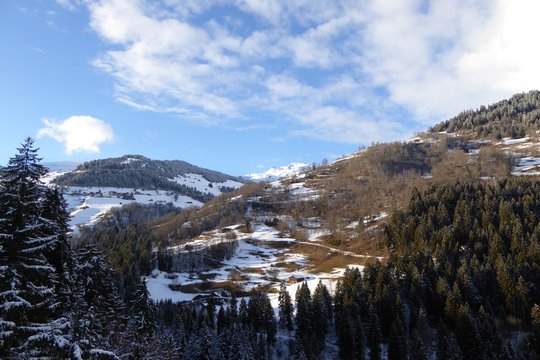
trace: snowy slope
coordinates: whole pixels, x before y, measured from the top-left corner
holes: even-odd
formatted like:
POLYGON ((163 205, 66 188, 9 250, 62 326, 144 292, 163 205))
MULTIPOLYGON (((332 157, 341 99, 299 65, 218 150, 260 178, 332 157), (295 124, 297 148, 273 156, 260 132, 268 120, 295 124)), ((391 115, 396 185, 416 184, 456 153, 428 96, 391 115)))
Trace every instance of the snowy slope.
MULTIPOLYGON (((178 208, 199 207, 203 205, 202 199, 194 199, 192 193, 185 194, 174 189, 169 189, 167 180, 153 184, 152 190, 130 187, 94 186, 75 186, 69 183, 62 187, 64 196, 68 204, 68 209, 72 216, 70 226, 74 235, 78 234, 80 226, 91 225, 98 221, 102 216, 114 207, 119 207, 134 202, 142 204, 171 203, 178 208)), ((201 174, 188 173, 167 179, 172 183, 186 186, 193 189, 201 194, 207 194, 211 197, 219 195, 224 191, 241 187, 243 183, 233 180, 229 176, 205 169, 198 168, 183 162, 187 168, 195 169, 214 177, 226 179, 225 181, 209 181, 201 174)), ((159 174, 163 169, 162 165, 181 163, 180 161, 163 162, 155 161, 139 156, 133 155, 111 160, 107 159, 103 161, 115 161, 124 167, 139 167, 144 170, 151 166, 156 167, 150 174, 159 174)), ((52 162, 43 164, 51 171, 42 178, 43 183, 52 185, 55 179, 62 175, 70 175, 84 173, 89 170, 75 170, 79 164, 74 162, 52 162)), ((102 181, 102 177, 98 175, 94 180, 98 182, 102 181)), ((87 167, 93 163, 85 163, 87 167)))
MULTIPOLYGON (((237 230, 239 226, 230 226, 230 231, 234 232, 238 242, 238 247, 234 256, 222 262, 221 266, 207 271, 196 273, 179 272, 167 273, 155 269, 147 281, 148 292, 153 300, 189 301, 200 295, 205 295, 204 292, 183 291, 179 289, 172 289, 180 285, 187 288, 191 285, 201 284, 208 281, 213 283, 236 282, 246 291, 259 286, 266 286, 277 290, 270 294, 271 303, 276 309, 278 301, 277 291, 281 281, 286 282, 289 293, 294 294, 301 281, 306 281, 312 292, 320 280, 332 291, 335 287, 335 283, 343 274, 345 268, 340 267, 328 272, 315 273, 310 267, 310 262, 306 256, 293 250, 288 246, 272 245, 287 243, 292 245, 298 242, 290 237, 281 237, 278 230, 262 223, 253 223, 253 233, 245 234, 237 230)), ((229 241, 223 233, 213 232, 186 244, 169 248, 175 252, 184 252, 187 244, 192 252, 202 247, 214 245, 220 242, 229 241)), ((365 258, 361 256, 351 256, 348 266, 357 267, 363 269, 362 263, 365 258)))
POLYGON ((270 181, 274 181, 278 179, 292 176, 297 175, 308 170, 310 167, 309 165, 302 163, 292 163, 285 166, 277 167, 273 167, 266 171, 261 173, 254 173, 245 175, 245 177, 253 181, 260 182, 270 181))
POLYGON ((209 193, 215 196, 219 195, 223 192, 220 189, 223 187, 236 189, 240 188, 243 184, 237 181, 231 180, 230 179, 224 182, 210 182, 203 177, 202 175, 198 174, 187 173, 187 174, 178 176, 174 178, 169 180, 185 186, 192 187, 199 191, 203 193, 209 193))
POLYGON ((135 202, 142 204, 171 203, 178 208, 198 207, 203 206, 201 202, 187 196, 177 195, 174 192, 161 190, 148 190, 102 187, 66 187, 64 190, 64 196, 68 204, 68 209, 71 215, 70 226, 75 236, 78 234, 78 227, 86 225, 91 225, 98 221, 102 216, 114 207, 120 207, 127 204, 135 202))
POLYGON ((57 177, 64 174, 72 171, 76 169, 79 164, 78 162, 46 162, 41 164, 46 167, 49 171, 47 175, 41 179, 44 183, 49 184, 57 177))

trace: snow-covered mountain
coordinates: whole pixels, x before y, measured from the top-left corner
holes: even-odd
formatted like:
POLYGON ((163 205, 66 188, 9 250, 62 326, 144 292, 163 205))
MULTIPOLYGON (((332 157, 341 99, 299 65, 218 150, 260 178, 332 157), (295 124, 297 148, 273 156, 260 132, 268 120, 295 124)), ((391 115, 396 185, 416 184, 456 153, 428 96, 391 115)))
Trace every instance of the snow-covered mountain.
POLYGON ((260 173, 253 173, 245 175, 244 177, 252 181, 258 182, 269 181, 275 181, 275 180, 292 176, 297 175, 308 170, 311 166, 303 163, 291 163, 291 164, 279 167, 273 167, 264 172, 260 173))
POLYGON ((197 207, 221 193, 237 189, 243 185, 243 181, 235 177, 211 170, 198 167, 179 160, 168 161, 152 160, 139 155, 127 155, 122 157, 90 161, 82 164, 62 162, 43 164, 51 171, 41 179, 46 183, 61 186, 71 214, 70 225, 75 235, 78 231, 78 227, 93 224, 112 208, 135 202, 142 204, 166 204, 171 203, 177 208, 197 207))

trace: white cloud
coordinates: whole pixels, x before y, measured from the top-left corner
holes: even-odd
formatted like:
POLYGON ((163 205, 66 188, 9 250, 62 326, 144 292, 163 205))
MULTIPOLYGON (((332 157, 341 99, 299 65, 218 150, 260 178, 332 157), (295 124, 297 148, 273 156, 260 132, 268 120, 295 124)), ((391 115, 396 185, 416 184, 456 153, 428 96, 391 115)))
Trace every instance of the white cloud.
POLYGON ((101 120, 88 116, 76 115, 60 122, 48 119, 43 119, 44 127, 38 131, 37 138, 47 136, 59 142, 64 144, 66 153, 71 155, 75 152, 80 152, 99 153, 101 144, 113 141, 115 136, 111 125, 101 120))
POLYGON ((177 113, 190 120, 210 124, 229 122, 256 122, 261 111, 269 118, 292 122, 293 134, 346 142, 367 142, 400 138, 463 110, 490 103, 518 92, 540 87, 540 48, 534 46, 540 25, 534 16, 540 12, 540 3, 529 0, 401 0, 371 0, 363 1, 303 0, 289 2, 274 0, 182 0, 164 0, 157 2, 114 0, 85 1, 90 13, 90 27, 110 46, 109 50, 97 56, 93 64, 114 78, 117 99, 124 104, 140 109, 177 113), (417 121, 403 123, 404 114, 412 114, 417 121), (227 16, 220 16, 219 7, 227 9, 227 16), (230 10, 236 11, 235 21, 231 21, 230 10))
POLYGON ((375 83, 388 89, 392 100, 411 109, 418 116, 428 122, 449 116, 466 109, 493 102, 518 92, 526 91, 540 87, 540 70, 537 65, 540 58, 540 50, 532 45, 535 36, 540 30, 540 25, 534 16, 540 9, 540 4, 534 1, 518 0, 477 1, 473 0, 433 0, 425 11, 420 11, 416 1, 406 1, 376 0, 369 4, 370 14, 363 37, 364 54, 358 56, 358 63, 372 78, 375 83))

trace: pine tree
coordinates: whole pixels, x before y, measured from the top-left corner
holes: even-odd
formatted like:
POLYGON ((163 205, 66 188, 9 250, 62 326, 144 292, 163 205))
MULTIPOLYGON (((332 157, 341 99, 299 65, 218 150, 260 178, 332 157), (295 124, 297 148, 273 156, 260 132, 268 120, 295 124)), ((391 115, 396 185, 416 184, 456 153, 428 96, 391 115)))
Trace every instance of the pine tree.
POLYGON ((143 280, 137 287, 133 299, 130 304, 130 316, 140 338, 147 338, 152 336, 156 329, 156 310, 154 302, 150 299, 146 284, 146 280, 143 280))
POLYGON ((235 295, 233 295, 230 302, 229 311, 231 319, 231 321, 237 321, 238 315, 238 301, 235 295))
POLYGON ((291 331, 293 330, 293 307, 291 298, 286 286, 285 282, 281 282, 280 289, 278 297, 279 305, 279 323, 281 328, 287 329, 289 336, 291 331))
POLYGON ((332 310, 331 297, 329 292, 325 285, 324 286, 320 280, 313 294, 312 301, 312 319, 313 329, 316 339, 316 344, 319 352, 323 350, 325 345, 325 340, 332 317, 332 310))
POLYGON ((205 321, 205 323, 199 333, 199 352, 198 356, 197 356, 192 359, 203 360, 210 360, 214 359, 215 355, 215 345, 214 336, 211 329, 205 321))
POLYGON ((311 299, 311 294, 308 286, 306 282, 303 282, 298 288, 295 297, 297 307, 296 318, 296 341, 301 343, 304 352, 307 357, 310 358, 314 357, 320 350, 320 346, 318 346, 313 329, 313 317, 311 299))
POLYGON ((439 334, 437 346, 437 359, 441 359, 456 360, 463 358, 460 348, 455 338, 454 334, 443 329, 443 331, 439 334))
POLYGON ((217 317, 217 333, 218 335, 222 333, 227 326, 228 324, 227 314, 222 306, 220 306, 217 317))
POLYGON ((404 360, 408 358, 408 352, 407 339, 404 326, 398 316, 394 321, 391 327, 389 336, 388 353, 388 360, 404 360))
POLYGON ((273 308, 267 294, 265 292, 263 300, 263 309, 262 307, 263 315, 263 322, 264 330, 266 334, 267 346, 274 345, 276 340, 277 326, 273 308))
POLYGON ((57 219, 47 219, 42 216, 44 198, 46 190, 39 178, 46 173, 46 169, 41 165, 32 139, 28 137, 18 149, 19 153, 9 160, 9 165, 1 172, 0 188, 0 357, 16 357, 25 358, 34 357, 49 358, 66 356, 71 344, 66 336, 69 323, 55 311, 58 300, 57 292, 59 280, 57 272, 45 255, 57 244, 58 238, 66 235, 58 233, 62 225, 53 223, 57 219))
POLYGON ((239 319, 241 323, 245 325, 248 324, 249 321, 248 306, 246 301, 245 298, 242 298, 240 302, 238 313, 239 319))
POLYGON ((108 267, 104 254, 94 245, 86 245, 77 252, 77 267, 76 271, 77 285, 77 296, 75 308, 75 322, 77 329, 74 339, 84 354, 91 352, 111 350, 111 344, 107 342, 107 335, 112 334, 121 335, 126 334, 123 317, 124 307, 117 294, 118 293, 112 281, 112 270, 108 267))
POLYGON ((370 349, 370 359, 376 360, 380 360, 381 354, 380 345, 382 341, 382 337, 379 320, 378 316, 374 308, 370 306, 368 313, 369 326, 367 334, 367 342, 370 349))
POLYGON ((531 322, 533 330, 533 334, 535 338, 536 348, 537 353, 540 353, 540 307, 539 305, 535 303, 532 308, 531 311, 531 322))
POLYGON ((416 331, 412 333, 411 340, 411 354, 410 359, 413 360, 427 360, 426 351, 424 344, 418 333, 416 331))
POLYGON ((212 329, 216 328, 215 327, 216 313, 215 309, 216 305, 216 302, 214 297, 214 293, 211 293, 209 297, 207 298, 206 309, 207 314, 209 322, 209 327, 212 329))

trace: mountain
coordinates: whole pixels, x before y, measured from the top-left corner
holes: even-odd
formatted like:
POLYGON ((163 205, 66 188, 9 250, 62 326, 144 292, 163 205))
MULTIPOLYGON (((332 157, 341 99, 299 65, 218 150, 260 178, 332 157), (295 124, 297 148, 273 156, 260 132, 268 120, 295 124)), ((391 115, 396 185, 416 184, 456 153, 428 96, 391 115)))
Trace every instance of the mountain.
POLYGON ((174 208, 198 207, 218 195, 235 190, 244 184, 244 180, 215 171, 198 167, 183 161, 175 160, 170 161, 152 160, 140 155, 126 155, 121 157, 96 160, 79 164, 53 163, 48 166, 51 171, 41 181, 61 186, 71 214, 70 225, 74 235, 78 235, 80 227, 95 224, 111 209, 133 203, 152 206, 154 217, 171 211, 169 204, 174 208))
POLYGON ((311 167, 309 165, 302 163, 291 163, 291 164, 279 167, 273 167, 264 172, 258 173, 253 173, 245 175, 244 177, 252 181, 261 182, 265 182, 274 181, 278 179, 294 176, 306 171, 311 167))
POLYGON ((59 176, 52 181, 55 185, 64 186, 93 187, 109 187, 148 190, 160 190, 171 191, 181 195, 188 196, 196 200, 204 202, 223 192, 231 191, 242 185, 244 181, 238 178, 215 171, 199 167, 180 160, 152 160, 140 155, 126 155, 121 157, 96 160, 81 164, 74 170, 59 176))

